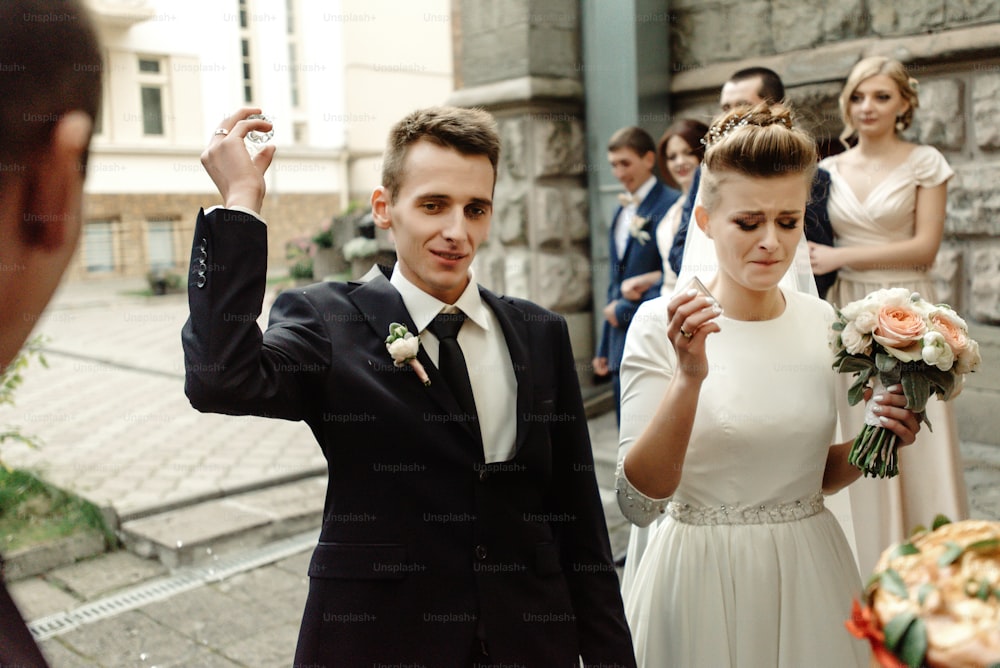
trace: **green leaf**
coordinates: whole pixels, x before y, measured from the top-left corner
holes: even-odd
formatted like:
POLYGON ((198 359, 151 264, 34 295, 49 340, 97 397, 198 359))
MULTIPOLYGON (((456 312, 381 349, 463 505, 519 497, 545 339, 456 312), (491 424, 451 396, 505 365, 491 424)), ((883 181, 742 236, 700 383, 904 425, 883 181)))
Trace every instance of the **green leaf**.
POLYGON ((831 328, 835 331, 839 332, 844 330, 846 326, 846 323, 842 321, 836 321, 831 324, 831 328))
POLYGON ((986 539, 974 542, 970 544, 966 547, 967 550, 980 551, 988 551, 1000 547, 1000 539, 994 538, 986 539))
POLYGON ((875 364, 879 371, 883 373, 889 373, 895 370, 900 361, 887 353, 877 352, 875 358, 875 364))
POLYGON ((906 408, 914 412, 922 412, 926 409, 926 404, 930 396, 930 382, 919 373, 904 373, 901 377, 904 394, 907 400, 906 408))
POLYGON ((984 578, 978 583, 980 584, 976 593, 976 597, 985 602, 989 597, 992 591, 988 580, 984 578))
POLYGON ((907 542, 899 544, 892 552, 889 557, 890 560, 900 557, 916 554, 920 554, 920 550, 911 543, 907 542))
POLYGON ((959 544, 953 541, 948 541, 945 543, 946 549, 940 556, 938 560, 938 565, 942 567, 948 566, 958 559, 964 551, 964 548, 959 544))
POLYGON ((942 514, 935 515, 932 525, 932 530, 936 530, 942 526, 952 523, 951 522, 950 518, 942 514))
POLYGON ((952 389, 955 383, 955 374, 951 371, 942 371, 936 367, 928 366, 922 371, 922 375, 934 386, 944 391, 952 389))
POLYGON ((936 589, 931 583, 923 583, 918 590, 918 603, 922 606, 925 602, 926 598, 936 589))
POLYGON ((867 386, 868 377, 859 377, 851 386, 848 391, 848 399, 849 405, 856 405, 863 399, 864 391, 867 386))
POLYGON ((890 568, 882 572, 880 576, 880 585, 883 590, 896 596, 902 599, 908 599, 908 592, 905 584, 898 572, 890 568))
POLYGON ((896 616, 885 625, 884 630, 885 643, 887 648, 894 651, 899 647, 910 627, 916 619, 915 613, 908 611, 896 616))
POLYGON ((919 668, 923 665, 923 661, 927 650, 927 636, 926 627, 922 619, 916 618, 908 628, 903 638, 898 651, 899 656, 903 662, 912 668, 919 668))
POLYGON ((835 361, 834 366, 840 373, 857 373, 873 369, 875 365, 866 357, 861 357, 849 355, 846 355, 835 361))

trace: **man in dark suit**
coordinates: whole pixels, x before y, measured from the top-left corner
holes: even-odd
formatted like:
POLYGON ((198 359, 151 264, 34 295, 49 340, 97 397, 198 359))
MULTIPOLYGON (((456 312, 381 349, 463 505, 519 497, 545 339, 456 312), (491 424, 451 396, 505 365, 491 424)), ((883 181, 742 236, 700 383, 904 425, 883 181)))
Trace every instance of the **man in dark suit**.
POLYGON ((680 192, 662 184, 655 176, 656 150, 654 139, 644 130, 631 125, 615 132, 608 144, 608 159, 614 175, 627 190, 619 196, 620 205, 615 209, 609 233, 609 284, 606 304, 602 313, 604 321, 598 350, 592 363, 597 376, 612 375, 616 412, 620 422, 620 389, 619 368, 623 353, 626 333, 633 316, 642 302, 659 296, 659 284, 649 289, 636 300, 623 298, 621 287, 624 280, 645 273, 662 270, 662 259, 656 244, 656 228, 668 209, 680 197, 680 192))
MULTIPOLYGON (((0 145, 0 235, 0 369, 6 369, 13 361, 47 305, 73 255, 81 230, 81 206, 87 151, 101 96, 101 59, 97 38, 86 12, 77 0, 6 0, 0 4, 0 62, 5 66, 0 79, 0 125, 4 132, 0 145)), ((0 582, 0 666, 38 667, 47 665, 2 582, 0 582)))
MULTIPOLYGON (((720 96, 720 111, 726 112, 737 106, 751 106, 762 102, 775 103, 783 100, 785 95, 783 83, 778 75, 770 69, 761 67, 752 67, 735 72, 723 86, 720 96)), ((818 168, 815 173, 805 213, 804 230, 807 241, 832 246, 834 237, 827 209, 827 201, 830 184, 830 174, 823 169, 818 168)), ((700 181, 700 167, 696 172, 682 209, 681 218, 668 258, 671 269, 676 273, 680 272, 689 223, 694 207, 700 181)), ((824 297, 836 278, 836 271, 814 277, 820 297, 824 297)))
POLYGON ((266 226, 259 215, 264 195, 263 175, 275 151, 270 145, 251 160, 242 143, 247 131, 270 129, 268 122, 246 118, 258 110, 244 109, 224 121, 201 158, 226 205, 200 214, 196 225, 189 295, 191 314, 182 334, 187 366, 186 393, 198 410, 306 421, 328 460, 329 478, 321 536, 309 567, 310 586, 295 659, 296 665, 558 666, 635 665, 595 478, 590 443, 565 320, 525 300, 496 295, 475 283, 470 264, 489 230, 499 150, 495 121, 484 111, 442 107, 413 112, 392 128, 384 160, 382 184, 370 197, 375 224, 393 233, 399 260, 394 268, 373 269, 363 282, 318 284, 279 295, 264 333, 256 325, 265 290, 266 226), (442 319, 458 326, 458 333, 444 331, 442 319), (386 340, 401 337, 391 355, 386 340))

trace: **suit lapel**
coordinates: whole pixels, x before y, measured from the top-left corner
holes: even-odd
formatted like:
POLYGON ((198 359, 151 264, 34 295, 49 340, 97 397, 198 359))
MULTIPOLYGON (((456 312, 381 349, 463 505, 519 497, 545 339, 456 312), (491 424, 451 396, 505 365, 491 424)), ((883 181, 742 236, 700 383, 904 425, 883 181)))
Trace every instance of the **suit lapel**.
POLYGON ((660 198, 663 187, 658 181, 650 191, 637 208, 637 215, 648 219, 648 214, 654 207, 660 198))
POLYGON ((533 380, 530 366, 529 345, 529 333, 523 312, 510 301, 491 292, 480 286, 480 294, 499 322, 507 345, 516 380, 516 414, 517 424, 514 454, 520 451, 527 438, 528 426, 523 417, 530 414, 533 398, 533 380))
MULTIPOLYGON (((419 333, 398 292, 384 275, 379 275, 367 282, 358 284, 357 288, 347 294, 363 316, 375 335, 383 342, 389 334, 389 327, 393 322, 404 324, 416 337, 419 333)), ((459 415, 463 411, 447 386, 437 366, 431 361, 423 346, 419 346, 417 358, 423 366, 431 383, 429 387, 423 387, 414 373, 406 382, 411 382, 443 410, 454 415, 459 415)), ((460 422, 470 434, 475 435, 477 442, 481 442, 478 432, 470 427, 468 423, 460 422)))

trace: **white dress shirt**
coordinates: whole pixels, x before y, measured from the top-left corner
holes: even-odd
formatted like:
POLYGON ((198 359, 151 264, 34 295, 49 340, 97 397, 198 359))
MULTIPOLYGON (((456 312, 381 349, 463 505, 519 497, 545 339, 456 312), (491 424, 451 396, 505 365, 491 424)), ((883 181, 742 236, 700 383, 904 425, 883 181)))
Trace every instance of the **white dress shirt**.
MULTIPOLYGON (((466 361, 480 426, 486 463, 506 461, 513 458, 517 425, 516 403, 517 385, 509 352, 503 332, 495 315, 482 299, 472 271, 470 270, 470 283, 454 305, 468 317, 457 338, 466 361)), ((438 366, 439 340, 425 328, 448 305, 418 288, 404 277, 397 264, 393 270, 390 282, 398 291, 419 333, 420 342, 433 362, 438 366)))
POLYGON ((619 260, 623 258, 629 240, 631 223, 637 214, 637 209, 639 205, 649 193, 655 185, 657 181, 655 176, 650 176, 633 195, 635 203, 630 204, 623 207, 615 222, 615 236, 616 250, 619 260))

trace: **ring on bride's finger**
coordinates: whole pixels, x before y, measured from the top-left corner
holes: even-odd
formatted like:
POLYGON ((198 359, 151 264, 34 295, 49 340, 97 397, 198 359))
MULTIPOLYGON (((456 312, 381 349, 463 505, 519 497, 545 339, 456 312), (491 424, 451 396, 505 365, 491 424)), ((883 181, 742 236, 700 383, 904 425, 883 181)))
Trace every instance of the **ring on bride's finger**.
POLYGON ((687 339, 689 339, 694 335, 690 332, 688 332, 682 329, 680 331, 681 335, 687 339))
POLYGON ((222 136, 228 135, 229 131, 227 129, 223 128, 219 127, 221 128, 217 128, 214 132, 213 135, 224 135, 222 136))

